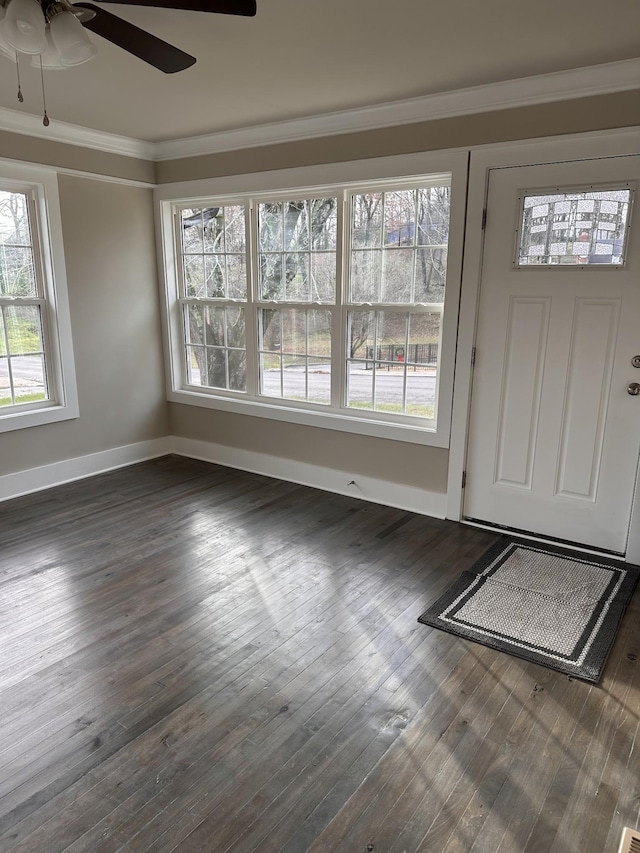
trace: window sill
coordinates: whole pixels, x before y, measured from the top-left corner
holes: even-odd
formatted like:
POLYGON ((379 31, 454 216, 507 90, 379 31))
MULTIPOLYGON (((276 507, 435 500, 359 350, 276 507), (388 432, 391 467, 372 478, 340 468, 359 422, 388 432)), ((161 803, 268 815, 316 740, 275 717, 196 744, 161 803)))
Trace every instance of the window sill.
POLYGON ((67 405, 53 405, 45 407, 18 412, 14 411, 6 414, 0 414, 0 433, 3 433, 30 427, 43 425, 78 418, 79 412, 77 406, 67 405))
POLYGON ((322 411, 300 408, 250 399, 246 400, 184 390, 171 390, 168 395, 168 401, 177 403, 215 410, 320 428, 429 446, 448 448, 449 434, 442 427, 436 430, 412 423, 402 424, 354 416, 334 410, 322 411))

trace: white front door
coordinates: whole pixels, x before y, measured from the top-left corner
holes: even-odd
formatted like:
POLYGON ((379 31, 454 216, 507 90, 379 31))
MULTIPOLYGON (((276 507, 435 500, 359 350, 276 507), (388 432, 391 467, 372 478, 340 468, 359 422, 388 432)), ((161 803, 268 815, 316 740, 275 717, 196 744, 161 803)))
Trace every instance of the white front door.
POLYGON ((469 435, 464 517, 624 554, 640 449, 640 395, 631 395, 640 373, 631 360, 640 354, 640 199, 632 200, 640 172, 640 156, 630 156, 539 166, 496 169, 490 172, 469 435))

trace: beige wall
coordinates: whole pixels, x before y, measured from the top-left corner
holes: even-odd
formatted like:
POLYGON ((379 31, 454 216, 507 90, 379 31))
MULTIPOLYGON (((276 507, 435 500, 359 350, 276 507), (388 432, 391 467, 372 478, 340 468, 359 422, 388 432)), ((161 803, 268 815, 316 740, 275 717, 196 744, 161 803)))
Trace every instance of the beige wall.
POLYGON ((80 412, 78 419, 4 433, 1 437, 0 475, 166 435, 168 428, 167 405, 165 399, 152 211, 152 190, 61 175, 59 182, 62 220, 80 412))
POLYGON ((446 492, 448 451, 441 449, 283 422, 210 410, 179 404, 170 404, 170 429, 172 434, 193 439, 212 442, 235 448, 261 453, 296 461, 403 484, 436 492, 446 492))
POLYGON ((99 175, 152 184, 155 180, 155 163, 146 160, 49 140, 44 133, 40 136, 28 136, 0 130, 0 158, 22 161, 37 165, 43 165, 86 173, 90 175, 99 175))

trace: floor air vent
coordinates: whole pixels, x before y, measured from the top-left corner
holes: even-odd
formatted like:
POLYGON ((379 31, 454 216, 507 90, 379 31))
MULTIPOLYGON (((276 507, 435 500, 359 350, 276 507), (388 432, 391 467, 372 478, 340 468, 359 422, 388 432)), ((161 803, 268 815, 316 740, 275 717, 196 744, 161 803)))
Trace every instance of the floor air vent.
POLYGON ((640 853, 640 831, 630 829, 625 827, 618 852, 619 853, 640 853))

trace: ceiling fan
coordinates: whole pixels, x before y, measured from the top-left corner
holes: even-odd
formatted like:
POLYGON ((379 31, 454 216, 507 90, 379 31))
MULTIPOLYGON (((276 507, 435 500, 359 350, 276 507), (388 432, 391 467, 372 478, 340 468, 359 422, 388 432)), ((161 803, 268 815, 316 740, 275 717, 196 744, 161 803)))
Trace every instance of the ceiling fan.
MULTIPOLYGON (((195 58, 172 45, 115 15, 91 3, 80 2, 72 5, 72 10, 80 10, 75 13, 85 28, 109 41, 128 52, 166 73, 172 73, 186 69, 196 62, 195 58)), ((254 16, 256 12, 256 0, 99 0, 97 1, 129 5, 154 7, 245 16, 254 16)))
MULTIPOLYGON (((2 19, 0 46, 7 55, 7 48, 42 57, 44 68, 52 68, 80 64, 95 54, 95 48, 81 31, 78 22, 86 29, 100 36, 165 73, 174 73, 188 68, 196 62, 196 58, 146 31, 92 3, 72 3, 68 0, 0 0, 0 11, 2 19), (47 65, 49 52, 52 56, 52 64, 47 65)), ((180 10, 248 16, 256 15, 256 0, 98 0, 96 1, 135 6, 147 6, 180 10)))

